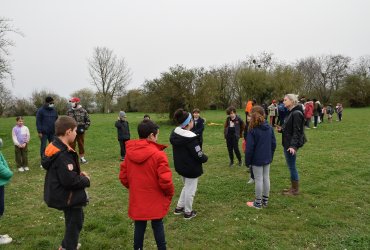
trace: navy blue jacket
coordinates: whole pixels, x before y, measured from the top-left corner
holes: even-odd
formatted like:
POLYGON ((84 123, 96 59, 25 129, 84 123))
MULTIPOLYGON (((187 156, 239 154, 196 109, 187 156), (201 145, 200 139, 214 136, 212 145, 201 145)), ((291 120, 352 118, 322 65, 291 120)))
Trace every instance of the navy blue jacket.
POLYGON ((38 133, 46 134, 50 134, 54 135, 55 131, 55 121, 57 120, 58 116, 57 111, 53 108, 48 107, 47 105, 43 105, 43 106, 39 108, 36 114, 36 125, 38 133))
POLYGON ((190 130, 197 135, 198 135, 200 143, 201 145, 203 142, 203 137, 204 123, 204 119, 200 117, 199 117, 196 123, 195 124, 195 119, 194 121, 194 125, 192 129, 190 130))
POLYGON ((123 120, 119 119, 121 120, 119 120, 115 122, 115 126, 117 129, 117 135, 118 141, 125 141, 130 139, 130 135, 129 124, 127 121, 123 120))
POLYGON ((274 152, 276 148, 276 141, 273 129, 266 121, 261 125, 256 127, 248 131, 247 138, 245 158, 245 162, 246 166, 261 166, 266 165, 271 163, 273 159, 274 152))

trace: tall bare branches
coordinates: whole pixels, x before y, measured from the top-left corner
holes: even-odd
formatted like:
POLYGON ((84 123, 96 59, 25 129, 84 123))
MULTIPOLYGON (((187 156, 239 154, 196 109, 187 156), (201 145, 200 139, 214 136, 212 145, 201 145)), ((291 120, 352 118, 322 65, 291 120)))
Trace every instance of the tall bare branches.
POLYGON ((118 59, 116 55, 113 54, 113 51, 105 47, 95 47, 92 58, 88 60, 89 69, 89 73, 91 80, 92 84, 96 87, 98 94, 103 102, 103 106, 104 112, 108 112, 111 105, 113 99, 124 92, 131 79, 131 72, 126 63, 124 58, 118 59))

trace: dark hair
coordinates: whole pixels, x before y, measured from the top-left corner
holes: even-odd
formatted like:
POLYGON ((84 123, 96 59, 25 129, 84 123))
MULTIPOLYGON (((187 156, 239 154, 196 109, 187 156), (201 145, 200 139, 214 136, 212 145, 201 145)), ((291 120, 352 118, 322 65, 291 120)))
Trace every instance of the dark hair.
POLYGON ((138 126, 137 131, 138 129, 138 134, 140 139, 144 139, 148 137, 149 135, 153 133, 155 136, 158 132, 159 126, 152 121, 150 120, 143 120, 138 126))
POLYGON ((16 119, 16 121, 23 120, 23 117, 21 116, 17 116, 16 119))
POLYGON ((253 106, 253 107, 251 110, 251 118, 249 124, 249 130, 261 125, 265 122, 265 114, 264 110, 261 106, 255 105, 257 106, 253 106))
POLYGON ((61 116, 56 120, 55 125, 55 132, 56 136, 63 136, 65 135, 67 130, 72 129, 72 130, 77 127, 77 123, 75 119, 71 117, 67 116, 61 116))
POLYGON ((200 109, 196 108, 194 108, 192 112, 193 113, 200 113, 200 109))
POLYGON ((146 119, 144 118, 149 118, 150 120, 150 116, 147 114, 145 114, 143 118, 146 119))
POLYGON ((50 96, 49 96, 45 98, 45 102, 48 103, 50 103, 54 101, 54 99, 50 96))
POLYGON ((177 124, 181 124, 189 117, 189 113, 183 109, 180 108, 175 111, 173 119, 174 119, 174 120, 177 124))
POLYGON ((230 115, 231 112, 236 113, 236 110, 234 106, 231 106, 226 109, 226 114, 229 115, 230 115))

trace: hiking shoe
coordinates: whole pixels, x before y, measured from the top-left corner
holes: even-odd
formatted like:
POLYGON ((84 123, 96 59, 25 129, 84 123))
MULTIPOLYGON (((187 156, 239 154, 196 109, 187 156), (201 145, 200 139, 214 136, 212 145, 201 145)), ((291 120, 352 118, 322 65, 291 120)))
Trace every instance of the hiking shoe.
POLYGON ((184 208, 177 208, 176 206, 174 213, 175 215, 179 215, 184 213, 184 208))
POLYGON ((191 213, 186 213, 185 211, 184 215, 184 219, 186 220, 189 220, 195 217, 196 217, 197 213, 197 212, 193 210, 194 211, 189 212, 191 213))
POLYGON ((25 171, 29 171, 29 169, 27 166, 25 167, 24 168, 25 171))
POLYGON ((88 161, 83 157, 81 157, 80 160, 81 163, 84 164, 88 163, 88 161))
POLYGON ((247 184, 251 184, 255 183, 255 180, 251 178, 250 178, 248 182, 247 183, 247 184))
POLYGON ((7 235, 0 235, 0 245, 7 244, 11 243, 12 242, 12 238, 7 235))
POLYGON ((248 207, 252 207, 257 209, 261 209, 262 208, 262 204, 259 204, 254 201, 249 201, 251 202, 247 202, 246 204, 248 207))
POLYGON ((20 172, 24 172, 25 169, 23 167, 19 167, 21 168, 18 168, 19 173, 20 172))

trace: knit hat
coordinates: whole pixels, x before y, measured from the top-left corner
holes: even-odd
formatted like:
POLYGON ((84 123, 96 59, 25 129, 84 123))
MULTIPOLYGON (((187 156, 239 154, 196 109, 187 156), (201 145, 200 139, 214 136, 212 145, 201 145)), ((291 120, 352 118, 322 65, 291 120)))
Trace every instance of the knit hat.
POLYGON ((122 118, 126 118, 127 117, 125 112, 124 111, 120 111, 119 113, 119 117, 122 118))

